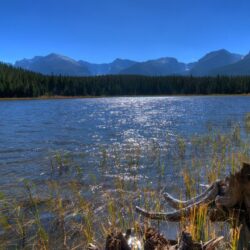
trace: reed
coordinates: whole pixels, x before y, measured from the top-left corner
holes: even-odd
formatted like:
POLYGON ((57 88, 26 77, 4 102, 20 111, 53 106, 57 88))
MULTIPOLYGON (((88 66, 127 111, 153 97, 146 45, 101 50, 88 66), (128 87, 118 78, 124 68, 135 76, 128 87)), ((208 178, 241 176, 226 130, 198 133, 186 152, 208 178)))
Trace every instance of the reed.
MULTIPOLYGON (((59 248, 75 249, 82 247, 91 242, 101 246, 107 234, 116 228, 123 231, 129 228, 138 228, 139 217, 134 211, 135 205, 139 205, 149 210, 160 211, 171 209, 166 206, 161 195, 161 190, 165 189, 184 200, 199 194, 202 190, 201 184, 209 184, 231 172, 237 171, 242 160, 250 159, 250 148, 248 135, 249 131, 249 113, 244 119, 244 125, 237 124, 231 126, 231 131, 227 133, 222 133, 209 127, 207 134, 190 138, 177 137, 176 142, 172 142, 167 135, 165 144, 160 144, 156 141, 152 141, 146 148, 142 144, 130 145, 123 147, 100 147, 98 171, 92 173, 86 178, 86 169, 81 165, 79 160, 68 154, 56 153, 50 160, 50 164, 48 168, 49 177, 43 184, 42 191, 37 185, 30 182, 24 182, 24 192, 26 196, 21 199, 11 200, 0 194, 0 228, 3 233, 0 237, 0 246, 31 249, 51 249, 55 246, 59 248), (105 178, 105 183, 101 182, 105 178)), ((194 209, 187 221, 184 217, 179 225, 180 231, 187 228, 195 241, 204 241, 227 232, 228 228, 225 224, 214 224, 207 220, 207 206, 202 206, 194 209)), ((240 228, 235 227, 228 239, 231 243, 233 249, 237 249, 240 228)), ((157 227, 164 228, 163 223, 147 221, 147 223, 157 227)), ((84 160, 88 157, 84 153, 84 160)))

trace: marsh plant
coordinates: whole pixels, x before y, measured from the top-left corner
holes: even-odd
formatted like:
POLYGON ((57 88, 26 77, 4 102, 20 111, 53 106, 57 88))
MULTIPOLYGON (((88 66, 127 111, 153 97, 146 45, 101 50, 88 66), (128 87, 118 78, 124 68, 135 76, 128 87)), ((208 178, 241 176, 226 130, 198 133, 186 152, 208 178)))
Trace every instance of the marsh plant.
MULTIPOLYGON (((99 248, 103 246, 107 234, 113 230, 118 229, 125 232, 129 228, 138 228, 138 223, 146 223, 160 229, 164 233, 169 233, 168 222, 160 222, 146 221, 135 213, 135 206, 139 205, 149 210, 160 211, 167 211, 171 208, 166 206, 161 193, 166 190, 170 193, 183 199, 188 199, 202 192, 205 186, 214 181, 238 170, 242 161, 250 159, 250 117, 248 113, 241 124, 231 124, 229 129, 223 133, 210 126, 207 133, 200 136, 185 137, 177 136, 175 140, 170 141, 167 135, 165 144, 153 140, 145 146, 143 142, 127 143, 124 147, 117 145, 109 146, 105 145, 100 147, 100 151, 90 165, 87 165, 86 153, 83 159, 67 153, 57 152, 50 158, 47 177, 42 183, 30 182, 26 181, 23 185, 23 197, 7 197, 2 193, 0 197, 0 244, 3 249, 84 249, 88 243, 95 243, 99 248)), ((231 248, 236 250, 240 227, 235 227, 228 236, 228 225, 224 223, 211 223, 206 216, 208 209, 205 205, 193 210, 189 219, 184 218, 172 228, 172 237, 176 238, 181 230, 187 229, 195 241, 205 241, 224 234, 231 244, 231 248)))

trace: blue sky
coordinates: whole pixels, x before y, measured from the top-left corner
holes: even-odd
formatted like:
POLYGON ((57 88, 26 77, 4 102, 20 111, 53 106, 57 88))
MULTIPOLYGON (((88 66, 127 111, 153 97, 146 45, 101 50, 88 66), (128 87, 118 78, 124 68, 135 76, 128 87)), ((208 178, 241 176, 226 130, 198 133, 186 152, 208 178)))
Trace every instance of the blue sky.
POLYGON ((52 52, 63 54, 78 59, 82 59, 94 62, 108 62, 117 58, 128 58, 140 61, 166 56, 174 56, 181 61, 187 62, 196 60, 209 51, 224 48, 234 52, 246 54, 250 49, 250 0, 245 0, 134 0, 2 0, 0 4, 0 61, 13 62, 24 57, 30 58, 36 55, 45 55, 52 52))

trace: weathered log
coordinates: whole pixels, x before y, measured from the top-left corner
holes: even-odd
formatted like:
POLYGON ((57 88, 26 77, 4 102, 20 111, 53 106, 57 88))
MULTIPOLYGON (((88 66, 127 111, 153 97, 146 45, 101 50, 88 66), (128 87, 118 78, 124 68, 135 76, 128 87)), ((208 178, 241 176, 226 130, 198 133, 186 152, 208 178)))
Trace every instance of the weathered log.
POLYGON ((204 244, 203 243, 202 249, 208 250, 212 250, 215 249, 218 245, 224 238, 225 237, 221 236, 216 238, 215 238, 211 240, 210 240, 204 244))
POLYGON ((170 246, 170 242, 162 235, 158 233, 155 229, 151 228, 148 228, 145 233, 144 238, 145 238, 144 243, 144 250, 149 250, 162 249, 166 248, 170 246))
MULTIPOLYGON (((178 250, 194 250, 194 243, 192 239, 192 237, 189 233, 185 232, 182 232, 179 245, 178 248, 178 250)), ((195 248, 195 249, 199 250, 197 249, 201 250, 201 246, 199 244, 199 248, 195 248)))
POLYGON ((167 192, 163 193, 163 195, 165 199, 171 207, 175 208, 176 209, 184 208, 196 203, 202 202, 202 200, 206 199, 207 196, 210 195, 210 192, 213 188, 215 184, 213 184, 201 194, 189 200, 185 201, 179 200, 173 197, 169 194, 167 192))
MULTIPOLYGON (((231 175, 223 180, 215 181, 206 191, 190 200, 186 201, 177 200, 166 193, 164 195, 165 200, 174 208, 179 210, 167 213, 162 213, 150 212, 136 206, 136 211, 142 215, 150 219, 160 220, 177 221, 181 220, 184 217, 188 217, 193 209, 198 207, 203 204, 208 204, 209 208, 208 215, 212 221, 226 221, 231 223, 232 227, 241 227, 238 250, 250 249, 249 245, 250 239, 250 164, 246 163, 243 163, 241 170, 233 175, 231 175)), ((179 242, 168 240, 162 235, 152 228, 147 228, 144 233, 144 237, 142 237, 145 250, 213 250, 224 237, 219 237, 211 240, 203 244, 199 243, 193 241, 191 235, 187 232, 182 232, 179 242)), ((124 234, 118 232, 108 235, 106 243, 106 250, 131 250, 131 246, 128 245, 128 237, 122 235, 124 234)), ((95 247, 90 250, 97 250, 95 247)))
MULTIPOLYGON (((153 228, 146 228, 142 236, 137 239, 142 242, 139 248, 137 244, 136 246, 132 244, 130 245, 128 244, 129 238, 126 232, 125 236, 120 232, 114 232, 108 235, 106 241, 105 250, 130 250, 134 249, 155 250, 214 250, 218 244, 224 237, 219 237, 211 240, 203 244, 199 242, 194 242, 191 236, 188 232, 184 231, 181 234, 179 241, 175 240, 170 240, 166 239, 163 235, 159 233, 153 228)), ((100 249, 91 243, 86 250, 98 250, 100 249)))
POLYGON ((184 217, 188 217, 193 209, 198 207, 203 204, 208 204, 209 208, 208 215, 212 221, 223 221, 232 222, 233 227, 241 225, 241 231, 238 249, 249 249, 250 235, 250 164, 245 162, 244 162, 240 171, 227 177, 223 180, 219 180, 214 183, 205 191, 201 194, 187 201, 182 201, 174 198, 166 192, 164 195, 164 199, 174 208, 178 210, 168 213, 162 213, 150 212, 136 206, 136 211, 147 218, 156 220, 179 221, 184 217))
POLYGON ((117 232, 119 233, 112 233, 107 237, 106 242, 105 250, 131 250, 131 249, 128 244, 127 241, 121 232, 117 232))
POLYGON ((176 222, 181 220, 181 218, 186 217, 188 217, 194 208, 201 205, 202 204, 207 204, 213 201, 217 195, 219 190, 218 189, 218 184, 217 182, 213 185, 212 185, 211 189, 207 194, 206 196, 196 202, 197 203, 192 203, 192 204, 186 207, 173 212, 164 213, 160 213, 150 212, 143 209, 139 207, 136 207, 136 211, 145 217, 150 219, 157 220, 161 220, 174 221, 176 222))

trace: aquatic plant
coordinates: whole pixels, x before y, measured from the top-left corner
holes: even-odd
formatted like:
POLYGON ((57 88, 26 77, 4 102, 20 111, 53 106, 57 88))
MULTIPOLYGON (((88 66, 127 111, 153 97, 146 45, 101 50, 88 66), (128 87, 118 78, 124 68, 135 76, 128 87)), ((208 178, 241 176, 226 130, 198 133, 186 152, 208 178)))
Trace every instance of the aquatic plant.
MULTIPOLYGON (((163 194, 166 189, 181 199, 188 199, 202 192, 206 185, 224 177, 229 173, 234 173, 239 170, 240 164, 243 160, 248 160, 250 155, 250 147, 247 132, 243 131, 241 124, 231 124, 231 131, 222 133, 210 127, 208 133, 201 136, 194 136, 190 138, 177 137, 175 141, 169 141, 169 137, 166 137, 166 144, 161 144, 154 140, 145 148, 143 143, 129 144, 125 147, 111 146, 101 147, 96 163, 98 171, 86 176, 84 168, 79 159, 75 159, 73 155, 56 152, 50 159, 47 172, 48 176, 41 186, 31 182, 24 183, 23 196, 15 199, 11 199, 3 195, 0 196, 0 244, 4 247, 50 249, 54 247, 60 248, 75 249, 84 247, 90 242, 102 248, 103 239, 116 228, 123 232, 130 228, 136 228, 141 219, 135 212, 135 205, 142 206, 146 209, 160 212, 167 209, 163 199, 163 194), (105 182, 100 181, 105 178, 105 182)), ((205 241, 223 234, 232 244, 233 249, 237 245, 239 235, 237 230, 232 232, 231 237, 227 237, 228 227, 223 223, 215 224, 208 221, 206 215, 208 206, 202 206, 192 211, 188 220, 183 217, 178 225, 180 231, 187 228, 195 241, 205 241)), ((159 222, 145 221, 165 233, 167 225, 159 222)), ((135 235, 140 233, 135 231, 135 235)))

